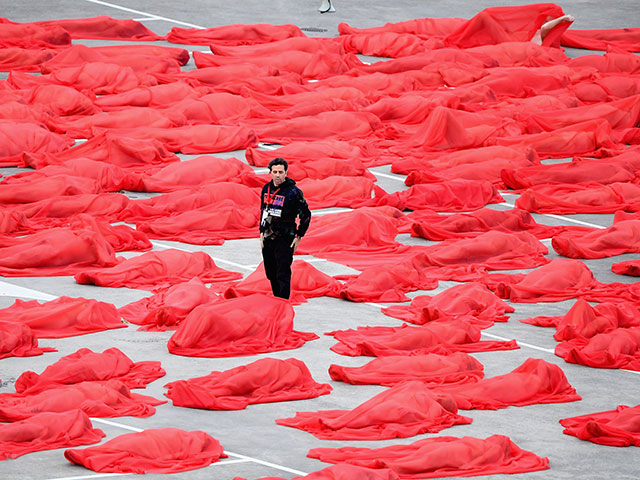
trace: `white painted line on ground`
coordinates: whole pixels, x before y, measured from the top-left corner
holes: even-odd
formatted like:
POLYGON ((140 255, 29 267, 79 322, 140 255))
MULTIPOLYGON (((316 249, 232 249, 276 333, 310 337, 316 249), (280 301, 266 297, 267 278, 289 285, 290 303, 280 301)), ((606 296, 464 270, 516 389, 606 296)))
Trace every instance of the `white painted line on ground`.
POLYGON ((162 19, 156 16, 151 16, 153 17, 136 18, 132 20, 140 22, 147 21, 162 20, 162 19))
MULTIPOLYGON (((280 470, 299 475, 306 475, 306 473, 276 464, 258 459, 248 456, 232 452, 226 450, 223 452, 230 457, 234 457, 240 460, 232 461, 235 463, 240 463, 240 461, 251 462, 267 466, 280 470)), ((112 426, 136 432, 140 432, 144 430, 138 428, 100 418, 96 418, 92 417, 91 420, 99 423, 103 423, 112 426)), ((56 479, 59 480, 71 480, 69 479, 56 479)), ((230 461, 224 463, 232 463, 230 461)), ((210 465, 215 467, 215 464, 210 465)))
POLYGON ((113 477, 121 476, 134 475, 131 473, 94 473, 96 474, 68 477, 55 477, 44 480, 81 480, 98 478, 113 477))
POLYGON ((48 301, 57 299, 59 297, 52 295, 39 291, 23 287, 17 286, 0 280, 0 296, 5 296, 23 298, 32 298, 32 299, 48 301))
POLYGON ((183 25, 189 27, 200 29, 205 29, 206 27, 196 25, 165 17, 153 14, 148 12, 137 10, 132 9, 118 5, 113 4, 99 0, 85 0, 85 1, 96 4, 101 5, 120 10, 141 15, 153 17, 160 20, 164 20, 173 23, 183 25))
POLYGON ((323 215, 336 213, 340 213, 349 211, 353 211, 353 209, 347 208, 337 208, 335 209, 323 211, 318 211, 312 210, 313 215, 323 215))
MULTIPOLYGON (((605 227, 587 222, 584 222, 579 220, 573 219, 569 217, 552 214, 539 214, 552 218, 554 218, 586 226, 600 229, 604 229, 605 227)), ((502 202, 497 205, 504 205, 513 208, 516 206, 507 202, 502 202)))
POLYGON ((396 176, 388 174, 377 172, 370 170, 370 174, 371 173, 377 177, 382 177, 400 181, 404 183, 406 177, 396 176))
MULTIPOLYGON (((540 347, 519 341, 521 340, 516 339, 518 345, 523 346, 541 351, 543 351, 549 353, 554 354, 554 350, 548 349, 541 347, 540 347)), ((492 334, 482 331, 481 334, 495 339, 505 341, 509 341, 513 339, 511 339, 492 334)))

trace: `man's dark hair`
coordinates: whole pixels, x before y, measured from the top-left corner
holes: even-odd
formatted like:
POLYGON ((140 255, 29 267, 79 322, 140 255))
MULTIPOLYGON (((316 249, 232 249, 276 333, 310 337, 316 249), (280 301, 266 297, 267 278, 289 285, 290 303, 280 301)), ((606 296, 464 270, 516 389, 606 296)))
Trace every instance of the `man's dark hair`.
POLYGON ((268 165, 269 169, 269 171, 271 171, 273 166, 278 165, 283 165, 284 167, 285 172, 288 171, 288 164, 286 160, 282 158, 278 157, 270 161, 268 165))

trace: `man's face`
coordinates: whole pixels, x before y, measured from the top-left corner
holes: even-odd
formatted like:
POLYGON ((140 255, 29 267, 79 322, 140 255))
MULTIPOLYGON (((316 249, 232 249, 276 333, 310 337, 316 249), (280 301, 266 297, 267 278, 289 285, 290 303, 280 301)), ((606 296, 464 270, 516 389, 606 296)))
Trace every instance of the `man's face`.
POLYGON ((274 185, 277 186, 281 184, 285 179, 287 173, 283 165, 273 165, 270 170, 270 174, 272 178, 274 185))

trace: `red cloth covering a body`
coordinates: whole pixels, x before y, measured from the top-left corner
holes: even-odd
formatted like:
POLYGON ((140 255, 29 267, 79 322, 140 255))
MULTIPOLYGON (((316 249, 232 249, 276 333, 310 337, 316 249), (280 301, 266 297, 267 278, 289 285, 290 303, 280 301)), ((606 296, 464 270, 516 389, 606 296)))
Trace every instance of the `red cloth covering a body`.
POLYGON ((123 416, 148 417, 155 413, 154 405, 160 405, 164 402, 151 397, 133 393, 123 383, 116 380, 111 380, 104 383, 92 382, 85 382, 69 385, 53 385, 45 391, 33 394, 5 393, 0 393, 0 422, 12 422, 29 418, 41 412, 66 412, 72 410, 80 409, 91 417, 105 418, 123 416))
POLYGON ((347 207, 356 208, 363 204, 367 204, 374 194, 377 198, 387 194, 386 192, 373 183, 371 179, 360 177, 350 177, 332 176, 322 179, 304 179, 300 181, 298 185, 303 192, 306 199, 311 209, 317 209, 335 207, 347 207))
POLYGON ((294 311, 290 303, 285 300, 260 294, 220 301, 199 306, 189 313, 168 342, 169 353, 188 356, 205 357, 219 357, 242 356, 299 348, 307 342, 318 338, 314 333, 300 332, 293 330, 294 311))
POLYGON ((561 368, 544 360, 528 358, 525 362, 510 373, 489 378, 485 378, 473 384, 451 385, 443 385, 434 387, 434 392, 448 396, 452 396, 460 409, 473 409, 494 410, 511 406, 523 406, 535 404, 570 402, 581 400, 581 397, 569 383, 561 368))
POLYGON ((167 40, 172 43, 186 44, 191 45, 210 45, 212 44, 232 46, 262 44, 294 37, 305 37, 305 35, 299 27, 292 25, 250 24, 252 25, 236 24, 202 29, 188 29, 177 27, 173 27, 167 36, 167 40))
POLYGON ((185 252, 174 249, 169 249, 158 252, 153 251, 128 259, 111 268, 97 269, 85 269, 74 276, 77 283, 113 287, 125 287, 152 290, 158 288, 162 288, 189 280, 196 277, 205 282, 218 282, 235 280, 242 277, 242 274, 225 270, 217 266, 208 254, 201 252, 185 252))
MULTIPOLYGON (((541 3, 519 6, 492 7, 484 9, 459 27, 445 38, 445 44, 454 45, 460 48, 469 48, 482 45, 496 44, 506 42, 527 42, 531 40, 536 32, 546 21, 560 17, 564 14, 561 7, 552 3, 541 3)), ((558 47, 560 34, 566 30, 570 22, 563 22, 551 30, 543 40, 543 45, 554 46, 558 47), (559 33, 554 33, 554 30, 559 30, 559 33)))
POLYGON ((177 284, 155 294, 124 306, 117 310, 125 321, 142 326, 137 330, 154 331, 174 330, 183 319, 196 307, 216 300, 217 296, 213 291, 205 286, 199 278, 194 278, 186 282, 177 284))
POLYGON ((434 321, 442 321, 453 320, 462 316, 472 316, 481 321, 489 322, 498 321, 507 321, 508 317, 503 314, 514 312, 514 308, 499 298, 485 286, 476 282, 471 282, 453 286, 434 296, 421 295, 413 298, 410 305, 399 305, 382 308, 381 311, 386 315, 416 324, 424 324, 434 321))
POLYGON ((71 37, 67 31, 60 27, 54 26, 49 27, 36 25, 32 23, 21 24, 12 22, 7 19, 3 18, 0 21, 0 46, 5 47, 12 47, 17 46, 25 48, 63 48, 71 45, 71 37))
POLYGON ((72 175, 56 175, 49 177, 45 176, 33 180, 27 183, 5 183, 0 190, 0 203, 5 204, 28 203, 40 201, 55 196, 68 196, 82 194, 96 194, 101 193, 101 188, 99 184, 96 180, 72 175))
POLYGON ((571 232, 562 233, 553 237, 552 242, 553 249, 559 254, 566 257, 590 259, 610 257, 627 253, 640 253, 640 220, 622 220, 604 229, 598 229, 589 233, 582 232, 578 234, 571 232))
POLYGON ((491 183, 469 180, 450 180, 452 181, 413 185, 409 189, 393 193, 371 200, 368 205, 389 205, 401 209, 419 210, 428 208, 440 212, 461 212, 480 209, 490 203, 501 203, 505 200, 491 183))
POLYGON ((31 231, 67 225, 71 217, 82 214, 88 214, 97 220, 101 219, 110 222, 117 221, 125 208, 130 202, 129 198, 119 193, 104 193, 100 194, 85 194, 66 196, 56 196, 36 202, 11 206, 7 211, 25 218, 25 228, 31 231))
POLYGON ((73 39, 93 39, 116 40, 128 40, 149 41, 164 40, 166 37, 158 36, 138 21, 130 19, 116 19, 106 16, 84 18, 41 21, 31 23, 31 25, 36 25, 44 27, 61 27, 68 32, 73 39))
POLYGON ((17 393, 32 394, 44 391, 54 385, 61 384, 74 384, 87 381, 98 382, 103 382, 113 379, 118 380, 130 388, 143 388, 149 383, 165 375, 165 371, 161 367, 159 361, 146 361, 134 362, 117 348, 112 347, 101 353, 94 352, 87 348, 81 348, 72 354, 64 356, 54 363, 50 365, 40 374, 30 371, 23 372, 15 382, 15 389, 17 393))
POLYGON ((53 155, 41 155, 31 154, 25 159, 26 164, 34 168, 39 168, 51 164, 60 164, 73 159, 84 158, 113 164, 125 168, 147 168, 152 165, 163 164, 180 161, 178 156, 168 151, 159 140, 149 138, 143 139, 132 138, 127 136, 116 135, 111 132, 103 132, 60 154, 52 151, 53 155))
POLYGON ((489 287, 501 298, 509 299, 511 302, 524 303, 552 302, 561 301, 585 295, 600 285, 589 268, 582 262, 577 260, 555 259, 549 263, 526 274, 506 275, 491 275, 485 281, 489 287))
POLYGON ((281 40, 274 40, 269 42, 249 45, 226 46, 213 43, 209 45, 211 52, 219 56, 228 56, 235 57, 264 55, 268 55, 285 51, 302 51, 311 53, 321 51, 326 51, 332 53, 343 53, 342 45, 339 39, 323 37, 317 38, 312 38, 304 36, 297 36, 288 38, 281 40))
POLYGON ((120 94, 98 97, 94 103, 104 111, 115 110, 132 106, 142 106, 158 108, 162 108, 177 104, 182 101, 199 97, 207 93, 210 89, 199 87, 190 86, 187 82, 179 80, 171 83, 156 85, 148 87, 144 86, 120 94))
POLYGON ((361 367, 349 367, 332 364, 329 368, 329 374, 334 381, 341 381, 356 385, 363 385, 376 384, 384 386, 392 386, 408 380, 418 380, 431 386, 442 385, 475 383, 484 376, 483 365, 470 355, 460 352, 454 352, 447 355, 430 354, 411 356, 388 356, 376 358, 361 367))
POLYGON ((58 351, 57 349, 48 347, 38 347, 38 339, 32 330, 28 325, 20 323, 8 322, 3 319, 0 322, 0 358, 5 358, 15 356, 19 357, 36 356, 48 352, 58 351))
POLYGON ((258 140, 253 129, 245 127, 214 125, 189 125, 171 128, 143 127, 132 129, 113 129, 116 134, 140 140, 160 142, 169 151, 187 154, 200 154, 226 152, 245 149, 256 145, 258 140))
MULTIPOLYGON (((362 480, 399 480, 399 477, 392 470, 386 469, 375 469, 367 468, 346 464, 338 464, 340 465, 331 466, 315 472, 302 476, 292 477, 292 480, 351 480, 355 479, 362 480)), ((255 480, 288 480, 283 477, 263 477, 255 480)), ((235 476, 233 480, 248 480, 245 478, 235 476)))
POLYGON ((507 341, 480 341, 481 330, 464 319, 459 319, 455 322, 436 322, 423 326, 409 326, 405 324, 399 327, 368 326, 345 330, 325 333, 334 336, 338 342, 330 350, 343 355, 354 356, 363 356, 423 355, 429 353, 447 354, 460 351, 468 353, 486 351, 519 349, 515 340, 507 341))
POLYGON ((629 260, 627 261, 617 262, 612 265, 611 270, 614 273, 622 275, 636 276, 640 276, 640 260, 629 260))
POLYGON ((227 456, 219 442, 204 431, 189 431, 173 428, 163 428, 161 429, 149 429, 138 432, 121 435, 110 440, 99 446, 82 449, 69 449, 64 452, 65 458, 71 462, 97 472, 128 473, 176 473, 205 467, 227 456))
POLYGON ((592 307, 586 300, 579 298, 565 315, 553 316, 542 316, 519 320, 524 323, 546 327, 552 326, 556 328, 555 339, 559 341, 565 341, 580 338, 591 338, 597 334, 611 331, 619 328, 640 327, 640 308, 629 302, 616 301, 616 303, 606 302, 600 303, 592 307))
POLYGON ((132 228, 126 225, 112 225, 104 219, 94 217, 88 214, 82 213, 70 218, 68 224, 71 229, 90 229, 100 233, 116 252, 127 251, 144 251, 152 249, 152 245, 145 233, 132 228))
MULTIPOLYGON (((256 177, 251 167, 241 162, 236 158, 221 158, 204 155, 187 161, 176 162, 168 165, 149 175, 141 175, 142 191, 153 192, 170 192, 188 188, 195 188, 205 183, 242 182, 244 177, 256 177)), ((264 183, 256 178, 254 186, 264 183)))
POLYGON ((164 394, 172 401, 174 406, 215 410, 241 410, 251 404, 286 401, 314 398, 331 393, 332 387, 328 384, 320 384, 314 381, 307 367, 303 362, 293 358, 282 360, 271 358, 264 358, 251 363, 224 371, 214 371, 206 376, 171 382, 165 385, 169 390, 164 394))
POLYGON ((6 276, 54 276, 71 275, 91 267, 111 267, 118 263, 113 248, 100 233, 86 229, 80 230, 72 230, 60 228, 53 228, 48 230, 17 238, 4 236, 0 238, 0 274, 6 276))
POLYGON ((598 444, 618 447, 635 446, 640 446, 640 405, 633 407, 621 405, 614 410, 605 411, 561 419, 560 423, 565 427, 563 433, 598 444))
POLYGON ((259 211, 255 208, 248 210, 237 205, 231 199, 177 214, 169 217, 164 217, 136 222, 136 229, 154 239, 163 239, 201 245, 222 245, 226 240, 248 238, 254 238, 258 237, 259 211))
POLYGON ((80 410, 72 410, 61 413, 52 413, 46 412, 37 414, 27 419, 9 424, 0 424, 0 461, 10 458, 14 459, 26 454, 34 452, 97 443, 106 435, 102 430, 93 428, 92 424, 88 416, 80 410))
POLYGON ((53 300, 42 303, 36 300, 25 301, 17 299, 13 305, 0 310, 0 321, 17 323, 21 323, 29 326, 38 338, 61 338, 92 333, 117 328, 123 328, 127 326, 122 322, 114 305, 92 299, 74 298, 63 296, 53 300))
POLYGON ((349 141, 345 141, 329 139, 306 142, 302 141, 297 141, 273 150, 260 150, 254 147, 247 148, 246 157, 249 164, 254 166, 267 167, 269 162, 276 156, 286 158, 290 166, 294 168, 297 163, 309 161, 309 159, 318 158, 328 158, 345 161, 360 160, 366 165, 368 160, 367 147, 372 148, 369 146, 359 146, 349 141))
POLYGON ((6 47, 0 50, 0 71, 5 72, 15 71, 40 72, 40 65, 58 55, 58 51, 53 49, 32 49, 16 47, 6 47))
POLYGON ((131 223, 164 217, 173 217, 179 214, 224 202, 226 200, 231 201, 240 208, 246 210, 252 209, 256 211, 260 201, 260 194, 256 190, 241 184, 229 182, 203 184, 194 189, 185 189, 149 198, 131 201, 122 212, 121 218, 131 223))
POLYGON ((75 142, 71 138, 51 132, 42 126, 30 123, 19 123, 8 121, 0 121, 0 161, 0 166, 5 167, 15 166, 20 167, 26 166, 25 157, 30 154, 57 154, 70 147, 75 142))
POLYGON ((376 440, 396 438, 404 438, 428 432, 435 433, 457 424, 470 424, 472 419, 457 414, 457 409, 452 399, 447 397, 436 397, 421 381, 409 381, 392 387, 368 400, 351 410, 330 410, 314 412, 297 412, 295 417, 277 419, 276 424, 297 428, 311 433, 318 438, 326 440, 376 440))
POLYGON ((512 442, 510 438, 502 435, 493 435, 484 439, 469 437, 460 438, 445 436, 423 439, 408 445, 394 445, 375 449, 356 447, 328 448, 316 448, 309 451, 308 456, 328 463, 344 463, 373 468, 389 468, 403 478, 418 479, 451 476, 468 476, 498 474, 514 474, 548 469, 549 458, 538 456, 531 452, 523 450, 512 442))
POLYGON ((39 85, 24 92, 26 102, 33 107, 40 108, 45 112, 55 116, 90 115, 100 111, 100 110, 94 103, 94 96, 80 92, 71 87, 60 85, 39 85))
MULTIPOLYGON (((305 303, 307 298, 311 298, 323 296, 339 297, 343 287, 341 282, 317 269, 307 262, 302 260, 296 260, 292 263, 291 288, 291 295, 289 300, 294 304, 305 303)), ((232 298, 251 295, 257 293, 268 295, 272 292, 271 285, 266 276, 262 261, 255 271, 239 282, 235 283, 224 289, 223 294, 224 298, 232 298)), ((220 289, 215 285, 216 290, 220 289)))
POLYGON ((572 29, 563 33, 561 40, 562 45, 577 48, 606 51, 625 50, 632 52, 640 52, 640 28, 621 28, 619 29, 598 29, 586 30, 572 29))
POLYGON ((563 358, 568 362, 598 368, 622 368, 635 371, 640 371, 640 327, 633 327, 629 328, 618 328, 603 333, 599 333, 590 338, 579 337, 558 344, 555 349, 555 354, 563 358))
POLYGON ((617 161, 609 158, 605 160, 588 160, 576 161, 547 165, 540 165, 521 168, 508 168, 501 171, 502 179, 507 187, 515 190, 523 189, 542 184, 571 184, 591 182, 606 184, 621 182, 633 182, 636 177, 634 166, 627 162, 617 161))
POLYGON ((444 46, 443 42, 439 39, 430 39, 407 33, 385 32, 383 33, 361 34, 353 34, 342 36, 341 37, 343 47, 346 52, 363 54, 369 56, 375 56, 393 58, 418 54, 432 48, 439 48, 444 46))

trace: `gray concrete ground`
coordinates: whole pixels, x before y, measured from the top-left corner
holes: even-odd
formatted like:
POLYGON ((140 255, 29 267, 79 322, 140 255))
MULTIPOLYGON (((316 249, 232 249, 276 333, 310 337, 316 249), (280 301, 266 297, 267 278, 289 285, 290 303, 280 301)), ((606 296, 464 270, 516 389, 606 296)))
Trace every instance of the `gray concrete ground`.
MULTIPOLYGON (((570 382, 584 398, 580 402, 512 408, 495 411, 464 411, 474 423, 445 430, 440 435, 487 437, 492 434, 509 435, 520 447, 550 458, 550 470, 512 476, 508 478, 547 479, 638 479, 640 468, 638 449, 603 447, 562 434, 559 418, 611 409, 620 404, 635 405, 639 403, 640 377, 637 372, 592 369, 567 363, 553 354, 552 331, 519 323, 518 318, 566 313, 574 301, 546 304, 517 304, 509 322, 488 329, 484 338, 516 338, 523 348, 518 350, 477 354, 488 377, 509 372, 530 356, 561 365, 570 382)), ((470 17, 487 6, 530 3, 517 1, 357 1, 335 0, 336 13, 322 15, 317 12, 318 0, 284 0, 231 2, 196 0, 185 2, 139 0, 102 2, 97 0, 16 1, 0 0, 0 14, 16 22, 107 15, 117 18, 136 18, 160 35, 174 27, 213 26, 238 23, 292 23, 304 28, 310 36, 336 36, 339 21, 363 28, 420 17, 470 17)), ((309 448, 352 445, 375 447, 412 442, 428 435, 401 440, 370 442, 321 441, 304 432, 276 425, 273 419, 291 416, 297 411, 352 408, 384 389, 374 386, 352 386, 332 381, 333 394, 310 400, 249 406, 243 411, 204 411, 161 405, 154 416, 144 419, 124 417, 107 420, 95 419, 94 425, 104 430, 108 438, 139 429, 169 427, 205 430, 220 441, 230 455, 229 459, 204 469, 167 476, 149 475, 144 478, 209 479, 231 480, 235 475, 250 478, 272 475, 290 478, 328 466, 305 456, 309 448)), ((134 326, 123 329, 58 340, 41 340, 40 345, 58 347, 58 352, 30 358, 8 358, 0 361, 0 392, 13 391, 13 382, 25 370, 41 371, 52 362, 85 346, 97 352, 116 345, 135 361, 160 359, 168 375, 149 385, 144 393, 162 398, 164 383, 250 363, 258 357, 243 357, 216 359, 170 356, 165 345, 172 332, 158 333, 138 332, 134 326)), ((113 289, 75 284, 72 277, 0 278, 0 309, 11 305, 16 298, 45 300, 62 295, 100 299, 119 307, 148 295, 146 291, 125 288, 113 289)), ((396 325, 400 322, 383 315, 377 305, 352 303, 331 298, 318 298, 296 307, 296 330, 319 333, 365 325, 396 325)), ((89 479, 107 477, 67 463, 59 449, 27 455, 15 460, 0 462, 0 479, 35 480, 89 479)), ((558 3, 576 18, 574 28, 640 27, 640 11, 636 0, 619 0, 604 4, 591 0, 570 0, 558 3)), ((172 242, 154 242, 155 250, 170 247, 208 252, 222 268, 248 273, 261 261, 257 240, 234 240, 221 246, 203 247, 172 242)), ((269 354, 277 358, 297 357, 306 363, 317 381, 330 382, 327 370, 330 363, 359 366, 371 359, 343 357, 331 352, 332 338, 324 336, 297 350, 269 354)), ((535 220, 549 225, 585 222, 605 227, 612 223, 612 215, 578 215, 559 218, 537 215, 535 220)), ((586 262, 601 282, 626 281, 610 272, 611 263, 638 255, 623 256, 586 262)), ((373 173, 383 173, 378 183, 389 192, 405 188, 401 176, 390 174, 389 166, 372 168, 373 173)), ((314 266, 331 275, 353 272, 347 267, 324 261, 314 261, 314 266)), ((411 244, 427 244, 424 240, 402 235, 399 240, 411 244)), ((410 295, 437 293, 454 284, 443 281, 437 291, 417 292, 410 295)), ((3 168, 0 173, 8 176, 18 170, 3 168)), ((244 152, 231 152, 227 155, 244 159, 244 152)), ((592 52, 568 50, 568 54, 574 56, 592 52)), ((89 46, 114 42, 85 41, 89 46)), ((506 195, 507 202, 513 204, 517 196, 506 195)))

